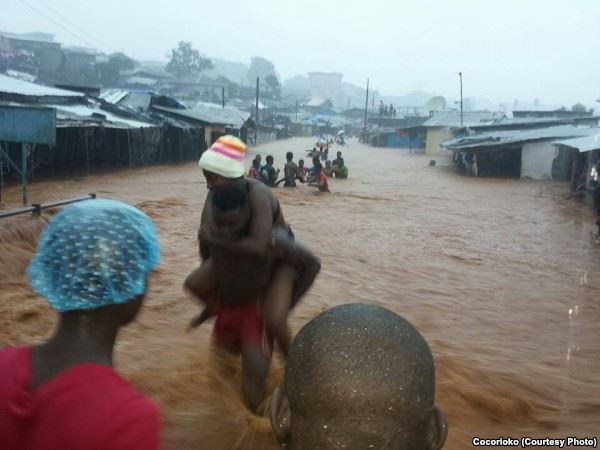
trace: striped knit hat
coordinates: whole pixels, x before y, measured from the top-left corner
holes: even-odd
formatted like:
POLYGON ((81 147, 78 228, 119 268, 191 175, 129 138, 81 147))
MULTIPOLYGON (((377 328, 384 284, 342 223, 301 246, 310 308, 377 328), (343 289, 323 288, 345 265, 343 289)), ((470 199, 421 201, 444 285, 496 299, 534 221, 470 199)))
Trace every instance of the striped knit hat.
POLYGON ((203 153, 199 161, 200 168, 208 172, 214 173, 226 178, 238 178, 244 175, 244 158, 246 149, 246 145, 237 137, 230 135, 226 135, 221 137, 208 149, 203 153))

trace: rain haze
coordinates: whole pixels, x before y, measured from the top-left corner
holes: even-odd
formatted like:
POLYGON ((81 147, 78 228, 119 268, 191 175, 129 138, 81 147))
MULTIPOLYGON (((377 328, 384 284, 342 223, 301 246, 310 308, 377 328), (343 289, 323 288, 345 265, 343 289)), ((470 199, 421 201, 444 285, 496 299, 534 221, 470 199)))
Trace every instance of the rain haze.
POLYGON ((0 0, 0 449, 273 450, 397 449, 460 450, 474 446, 525 447, 529 436, 548 437, 531 443, 538 448, 596 447, 600 421, 600 0, 342 0, 218 0, 0 0))
POLYGON ((57 40, 74 45, 93 46, 105 52, 122 51, 137 60, 164 60, 169 50, 182 40, 189 41, 206 56, 247 63, 252 56, 262 56, 273 61, 282 80, 311 71, 335 71, 343 73, 344 81, 363 86, 369 77, 373 87, 383 94, 398 95, 417 90, 458 98, 458 70, 464 73, 465 96, 489 99, 493 104, 518 100, 531 103, 536 99, 545 104, 570 106, 579 101, 591 108, 600 94, 597 79, 600 68, 597 50, 600 46, 600 2, 593 0, 577 0, 569 2, 548 2, 543 0, 482 2, 475 0, 394 2, 377 0, 368 2, 318 1, 291 2, 272 0, 257 2, 226 0, 217 3, 177 0, 166 2, 154 0, 125 2, 118 0, 87 2, 71 0, 3 0, 0 30, 17 32, 46 31, 56 34, 57 40), (82 33, 64 18, 86 31, 82 33))

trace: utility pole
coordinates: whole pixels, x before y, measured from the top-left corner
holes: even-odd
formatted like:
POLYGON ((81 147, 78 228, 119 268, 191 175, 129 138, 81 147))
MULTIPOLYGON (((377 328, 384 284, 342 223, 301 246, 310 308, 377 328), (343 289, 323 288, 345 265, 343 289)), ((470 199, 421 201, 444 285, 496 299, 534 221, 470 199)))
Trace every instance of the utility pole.
POLYGON ((296 101, 295 106, 295 113, 296 123, 298 120, 298 101, 296 101))
POLYGON ((461 129, 463 126, 463 87, 462 72, 459 72, 460 82, 460 111, 461 125, 461 129))
POLYGON ((366 140, 367 126, 368 105, 369 95, 369 79, 367 79, 366 97, 365 106, 364 125, 363 136, 363 140, 366 140))
POLYGON ((256 118, 255 129, 255 137, 254 142, 256 146, 256 144, 258 132, 259 118, 259 85, 260 81, 259 77, 257 77, 256 82, 256 101, 255 105, 256 109, 256 113, 255 118, 256 118))
POLYGON ((225 106, 225 88, 226 87, 222 86, 222 108, 226 107, 225 106))

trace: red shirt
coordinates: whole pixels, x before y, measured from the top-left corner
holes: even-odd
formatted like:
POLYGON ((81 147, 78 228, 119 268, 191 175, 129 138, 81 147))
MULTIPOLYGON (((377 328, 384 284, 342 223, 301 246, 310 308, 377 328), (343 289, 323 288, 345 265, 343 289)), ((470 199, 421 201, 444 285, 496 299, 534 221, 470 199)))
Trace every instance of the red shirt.
POLYGON ((327 177, 322 171, 321 174, 320 173, 318 182, 319 186, 319 191, 324 192, 330 192, 328 186, 328 182, 327 177))
POLYGON ((139 394, 110 367, 97 364, 80 364, 67 369, 33 390, 29 388, 32 378, 31 348, 7 348, 0 351, 0 450, 155 450, 159 448, 159 432, 160 422, 158 407, 147 398, 139 394))

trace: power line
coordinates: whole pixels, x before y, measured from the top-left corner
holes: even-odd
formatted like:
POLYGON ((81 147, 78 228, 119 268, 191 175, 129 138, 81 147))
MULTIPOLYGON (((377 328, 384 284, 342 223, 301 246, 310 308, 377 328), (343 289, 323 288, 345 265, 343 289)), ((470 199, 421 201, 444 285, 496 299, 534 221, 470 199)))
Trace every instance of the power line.
POLYGON ((78 25, 67 18, 54 8, 42 0, 37 0, 40 4, 44 5, 47 9, 53 12, 65 22, 69 24, 80 32, 86 35, 90 38, 98 43, 105 48, 113 52, 118 52, 116 50, 91 34, 86 30, 78 25))
POLYGON ((81 37, 71 31, 58 22, 57 22, 45 14, 28 3, 24 0, 20 0, 23 4, 33 11, 42 16, 54 24, 59 27, 72 36, 86 44, 89 47, 93 47, 93 45, 81 37))

